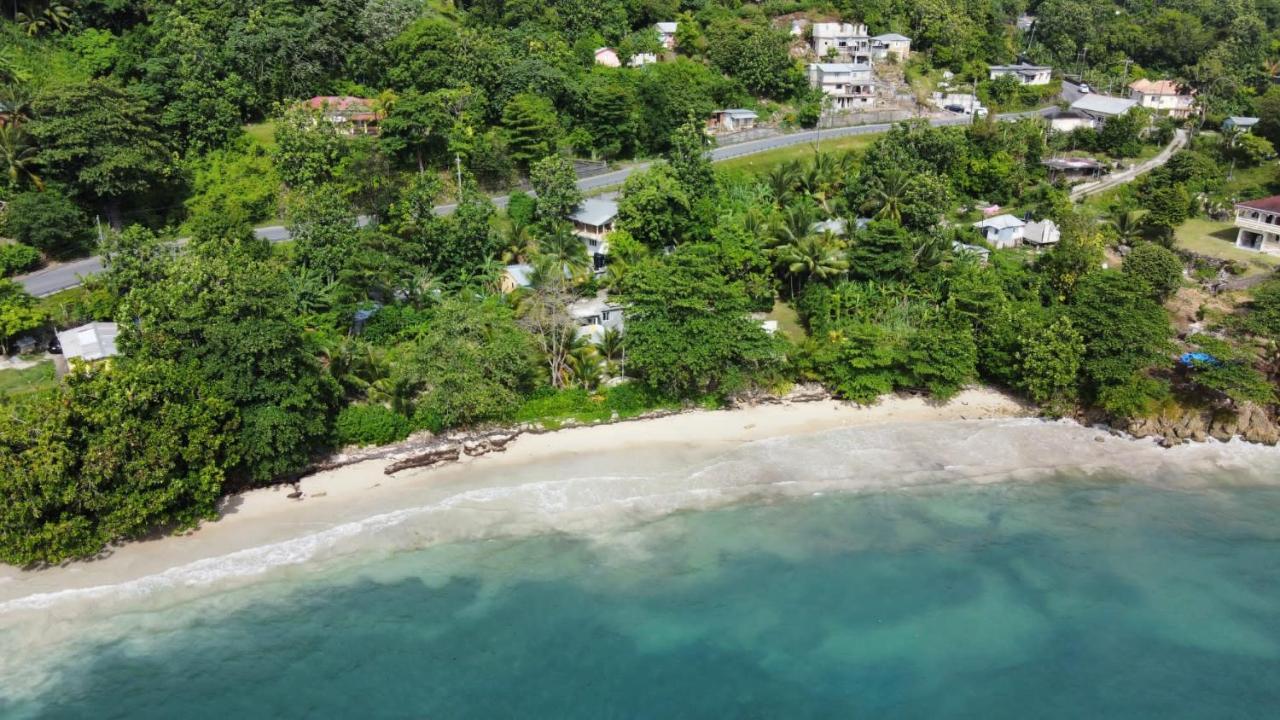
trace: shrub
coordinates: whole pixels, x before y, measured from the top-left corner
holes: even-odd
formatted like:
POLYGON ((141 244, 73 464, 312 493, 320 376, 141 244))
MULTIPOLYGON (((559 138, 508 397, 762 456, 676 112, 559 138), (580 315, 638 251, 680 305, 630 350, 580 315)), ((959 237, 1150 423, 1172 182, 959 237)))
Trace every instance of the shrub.
POLYGON ((41 192, 31 191, 18 194, 10 201, 5 228, 8 234, 23 243, 41 250, 53 256, 64 257, 77 255, 88 247, 91 235, 88 221, 83 213, 71 199, 54 188, 50 187, 41 192))
POLYGON ((6 277, 24 272, 35 267, 40 263, 41 255, 35 248, 19 243, 0 245, 0 277, 6 277))
POLYGON ((336 434, 340 445, 357 445, 362 446, 387 444, 401 440, 409 435, 411 428, 409 419, 381 405, 352 405, 345 408, 339 413, 336 423, 336 434))
POLYGON ((1172 251, 1160 245, 1151 243, 1141 243, 1124 259, 1122 271, 1145 282, 1156 300, 1163 302, 1173 295, 1182 284, 1183 274, 1183 264, 1180 258, 1172 251))

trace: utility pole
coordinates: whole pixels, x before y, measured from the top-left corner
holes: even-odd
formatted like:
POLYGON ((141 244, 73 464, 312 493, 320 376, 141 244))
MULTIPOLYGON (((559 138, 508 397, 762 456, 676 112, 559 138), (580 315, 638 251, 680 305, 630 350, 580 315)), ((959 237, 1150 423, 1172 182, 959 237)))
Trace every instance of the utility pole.
POLYGON ((457 184, 457 191, 459 202, 462 198, 463 187, 462 180, 460 155, 455 152, 455 160, 457 184))
POLYGON ((100 215, 95 214, 95 226, 98 239, 100 245, 104 243, 105 239, 103 231, 101 226, 100 219, 100 215))

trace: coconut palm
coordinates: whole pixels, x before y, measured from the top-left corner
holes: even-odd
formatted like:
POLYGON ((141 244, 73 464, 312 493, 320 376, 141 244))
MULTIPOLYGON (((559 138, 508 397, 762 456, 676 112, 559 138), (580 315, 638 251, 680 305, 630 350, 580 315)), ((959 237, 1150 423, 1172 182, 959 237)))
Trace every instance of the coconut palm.
POLYGON ((72 16, 72 12, 70 8, 60 3, 38 2, 27 2, 25 11, 18 11, 14 17, 15 22, 30 36, 35 36, 50 28, 62 31, 69 29, 72 16))
POLYGON ((16 187, 24 180, 30 181, 37 189, 43 190, 44 186, 43 180, 36 172, 37 150, 19 126, 0 124, 0 169, 4 174, 10 187, 16 187))
POLYGON ((1123 210, 1116 212, 1108 221, 1115 230, 1120 243, 1130 245, 1142 237, 1142 221, 1144 213, 1139 210, 1123 210))
POLYGON ((522 222, 513 217, 502 234, 503 248, 501 252, 501 258, 506 264, 527 262, 536 251, 537 245, 531 224, 522 222))
POLYGON ((560 268, 574 279, 584 277, 590 268, 590 261, 584 241, 572 232, 571 227, 566 223, 561 223, 550 229, 537 243, 537 252, 540 257, 549 261, 552 266, 560 268))
POLYGON ((800 277, 807 282, 815 279, 823 281, 837 277, 847 272, 849 265, 844 252, 844 243, 832 233, 828 231, 818 234, 807 234, 796 241, 779 247, 775 252, 776 263, 792 278, 792 292, 795 292, 794 278, 800 277))
POLYGON ((797 243, 800 239, 811 234, 813 225, 819 220, 817 209, 806 202, 791 204, 783 212, 779 222, 773 226, 773 234, 768 245, 772 247, 780 247, 784 245, 797 243))
POLYGON ((885 172, 874 181, 870 189, 869 205, 875 209, 875 215, 877 219, 889 220, 900 224, 902 219, 902 206, 908 193, 914 184, 914 177, 900 169, 896 168, 885 172))
POLYGON ((600 365, 600 357, 594 345, 588 342, 585 337, 579 337, 565 359, 573 384, 583 389, 592 390, 599 386, 602 376, 600 365))
POLYGON ((774 167, 765 174, 765 181, 769 188, 775 201, 780 205, 785 204, 797 186, 801 168, 799 163, 795 161, 788 161, 774 167))
POLYGON ((620 374, 618 365, 622 362, 625 352, 625 341, 622 331, 616 328, 606 328, 596 344, 596 350, 604 360, 609 375, 614 376, 620 374))

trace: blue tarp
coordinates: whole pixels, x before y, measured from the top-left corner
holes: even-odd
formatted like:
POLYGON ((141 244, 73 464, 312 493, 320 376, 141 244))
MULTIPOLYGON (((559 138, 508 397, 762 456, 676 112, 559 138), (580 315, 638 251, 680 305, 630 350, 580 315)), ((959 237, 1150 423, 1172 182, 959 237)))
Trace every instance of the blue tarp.
POLYGON ((1220 361, 1210 354, 1202 352, 1189 352, 1180 356, 1180 363, 1185 366, 1192 367, 1197 364, 1206 365, 1219 365, 1220 361))

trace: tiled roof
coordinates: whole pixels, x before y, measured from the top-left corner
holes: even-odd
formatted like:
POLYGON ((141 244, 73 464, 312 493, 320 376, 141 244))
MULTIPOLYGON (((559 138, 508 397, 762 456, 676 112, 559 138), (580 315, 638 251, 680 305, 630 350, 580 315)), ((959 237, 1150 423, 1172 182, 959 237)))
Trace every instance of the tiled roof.
POLYGON ((1242 207, 1270 212, 1280 212, 1280 195, 1240 202, 1235 205, 1242 207))
POLYGON ((1190 94, 1181 92, 1178 83, 1172 80, 1165 80, 1155 81, 1144 79, 1132 82, 1129 86, 1133 91, 1148 95, 1167 95, 1190 94))

